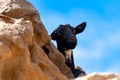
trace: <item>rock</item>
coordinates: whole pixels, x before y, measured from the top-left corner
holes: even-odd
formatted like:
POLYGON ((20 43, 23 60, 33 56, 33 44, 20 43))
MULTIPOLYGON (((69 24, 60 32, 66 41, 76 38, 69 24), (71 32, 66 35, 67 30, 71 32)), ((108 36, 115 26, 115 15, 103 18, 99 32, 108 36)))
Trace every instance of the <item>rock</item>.
POLYGON ((68 78, 72 78, 73 76, 72 72, 70 70, 65 64, 65 60, 63 56, 55 47, 51 42, 51 40, 42 22, 38 13, 34 7, 28 2, 25 0, 1 0, 0 3, 0 80, 68 80, 68 78))
POLYGON ((93 73, 86 76, 82 77, 80 77, 73 80, 120 80, 120 75, 116 75, 112 73, 93 73))
MULTIPOLYGON (((38 13, 34 7, 28 2, 25 0, 0 0, 0 80, 64 80, 73 79, 73 75, 70 69, 66 66, 64 57, 63 56, 56 48, 53 44, 52 45, 51 39, 46 30, 42 22, 38 13)), ((82 77, 80 77, 73 80, 120 80, 120 76, 112 74, 89 74, 89 75, 82 77)), ((82 70, 81 68, 77 67, 75 68, 78 69, 82 70)))

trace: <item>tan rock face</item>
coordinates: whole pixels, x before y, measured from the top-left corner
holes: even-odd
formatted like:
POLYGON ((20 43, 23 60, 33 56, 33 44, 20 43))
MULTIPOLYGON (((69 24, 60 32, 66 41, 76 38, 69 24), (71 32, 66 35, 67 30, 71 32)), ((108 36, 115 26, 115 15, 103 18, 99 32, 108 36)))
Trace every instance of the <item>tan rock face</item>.
POLYGON ((118 75, 117 75, 110 73, 93 73, 86 76, 82 77, 80 77, 73 80, 120 80, 120 76, 118 75))
POLYGON ((72 78, 74 76, 73 75, 69 68, 65 65, 65 61, 63 56, 54 46, 51 42, 50 37, 49 37, 47 32, 39 17, 39 15, 32 5, 25 0, 0 0, 0 80, 68 80, 68 78, 72 78))

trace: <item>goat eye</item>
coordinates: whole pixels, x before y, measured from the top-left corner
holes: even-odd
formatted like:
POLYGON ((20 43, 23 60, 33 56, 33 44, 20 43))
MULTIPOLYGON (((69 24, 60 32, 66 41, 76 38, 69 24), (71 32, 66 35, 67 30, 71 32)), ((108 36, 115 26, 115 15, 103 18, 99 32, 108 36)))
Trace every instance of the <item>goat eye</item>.
POLYGON ((56 31, 53 33, 59 36, 61 36, 61 33, 56 31))

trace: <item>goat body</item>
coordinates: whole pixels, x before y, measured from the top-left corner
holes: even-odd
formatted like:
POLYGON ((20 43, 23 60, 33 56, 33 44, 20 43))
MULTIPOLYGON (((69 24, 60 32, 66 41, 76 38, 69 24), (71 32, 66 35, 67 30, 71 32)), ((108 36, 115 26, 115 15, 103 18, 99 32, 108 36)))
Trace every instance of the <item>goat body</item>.
POLYGON ((70 67, 71 70, 75 76, 76 77, 82 74, 85 74, 84 70, 83 72, 82 72, 76 69, 75 70, 73 55, 73 50, 76 46, 77 45, 77 41, 76 34, 78 34, 84 31, 84 30, 86 26, 86 22, 84 22, 79 25, 75 27, 75 28, 68 24, 62 25, 60 25, 57 29, 52 32, 51 37, 54 41, 55 39, 57 43, 57 47, 60 52, 64 55, 66 61, 65 62, 68 67, 70 67))

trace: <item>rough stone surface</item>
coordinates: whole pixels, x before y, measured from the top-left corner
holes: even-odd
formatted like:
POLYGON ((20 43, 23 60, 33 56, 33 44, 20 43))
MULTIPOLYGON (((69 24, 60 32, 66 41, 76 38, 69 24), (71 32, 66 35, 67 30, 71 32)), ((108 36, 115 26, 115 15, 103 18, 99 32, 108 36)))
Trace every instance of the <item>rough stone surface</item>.
POLYGON ((28 2, 25 0, 0 0, 0 80, 70 80, 68 79, 77 80, 120 80, 120 76, 119 76, 112 74, 91 74, 84 77, 73 79, 73 75, 69 68, 65 65, 65 60, 63 56, 55 47, 51 42, 51 40, 42 22, 38 13, 34 7, 28 2))
POLYGON ((120 76, 118 75, 116 75, 112 73, 93 73, 86 76, 82 77, 80 77, 73 80, 120 80, 120 76))
POLYGON ((38 13, 35 9, 30 3, 25 0, 0 0, 0 80, 68 80, 68 78, 72 78, 73 76, 72 72, 70 70, 65 64, 65 60, 63 56, 55 47, 51 42, 51 40, 42 22, 38 13))

